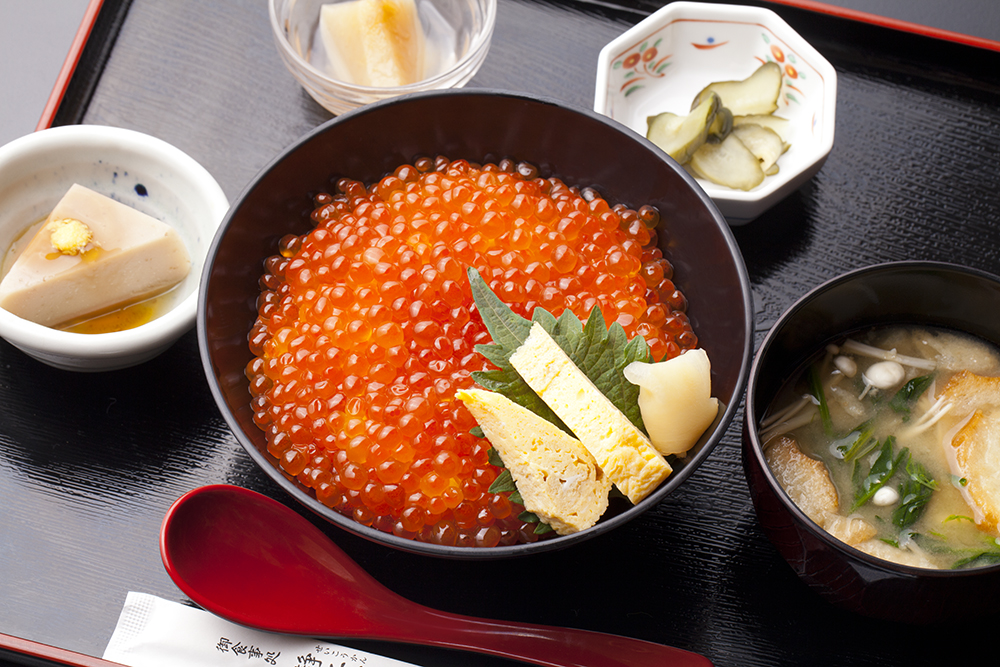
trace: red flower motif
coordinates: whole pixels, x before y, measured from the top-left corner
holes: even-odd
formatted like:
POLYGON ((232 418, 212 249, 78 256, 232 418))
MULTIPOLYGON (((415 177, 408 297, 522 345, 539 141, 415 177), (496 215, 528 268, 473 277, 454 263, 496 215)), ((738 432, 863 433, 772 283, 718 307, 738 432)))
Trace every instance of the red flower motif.
POLYGON ((622 65, 626 68, 633 68, 640 62, 641 58, 640 53, 634 53, 626 57, 622 65))
POLYGON ((776 45, 771 45, 770 49, 772 54, 776 61, 780 63, 784 61, 785 56, 781 48, 776 45))
POLYGON ((658 53, 657 49, 654 47, 649 47, 642 55, 642 60, 647 63, 652 61, 657 57, 658 53))
POLYGON ((798 74, 796 68, 790 64, 786 64, 784 68, 785 74, 791 79, 797 78, 798 74))

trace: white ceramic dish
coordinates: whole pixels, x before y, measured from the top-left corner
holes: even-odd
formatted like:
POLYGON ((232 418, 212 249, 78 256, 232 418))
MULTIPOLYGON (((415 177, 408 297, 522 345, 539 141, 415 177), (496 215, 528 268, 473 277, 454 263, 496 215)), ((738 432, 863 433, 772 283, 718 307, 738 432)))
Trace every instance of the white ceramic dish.
POLYGON ((161 353, 193 326, 196 316, 200 276, 209 245, 229 206, 227 197, 211 174, 190 156, 165 141, 131 130, 93 125, 74 125, 43 130, 17 139, 0 148, 0 248, 5 254, 15 239, 32 224, 46 217, 70 186, 77 182, 175 227, 192 257, 191 271, 181 285, 173 308, 150 322, 130 330, 103 334, 70 333, 38 325, 0 309, 0 336, 30 356, 54 367, 80 371, 99 371, 123 368, 141 363, 161 353))
POLYGON ((416 0, 417 11, 429 46, 427 50, 426 79, 409 85, 387 88, 358 85, 333 77, 318 28, 321 5, 348 0, 268 0, 273 35, 280 57, 293 76, 315 101, 332 113, 340 114, 363 105, 408 93, 462 87, 475 75, 488 53, 496 20, 497 0, 416 0))
POLYGON ((791 146, 778 162, 780 171, 750 191, 739 191, 698 179, 699 183, 733 226, 748 223, 799 187, 818 172, 833 146, 837 84, 836 70, 821 55, 774 12, 758 7, 673 1, 602 48, 599 59, 594 108, 645 137, 648 117, 666 111, 686 115, 696 94, 712 81, 741 80, 753 73, 763 62, 776 61, 784 70, 777 115, 791 120, 791 146))

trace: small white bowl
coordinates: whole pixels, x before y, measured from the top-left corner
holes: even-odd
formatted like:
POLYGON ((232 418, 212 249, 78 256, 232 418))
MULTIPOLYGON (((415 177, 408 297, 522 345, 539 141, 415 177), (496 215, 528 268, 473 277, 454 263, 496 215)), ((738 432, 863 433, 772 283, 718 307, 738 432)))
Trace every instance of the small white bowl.
POLYGON ((775 13, 768 9, 746 6, 673 1, 603 47, 599 57, 594 108, 645 137, 648 117, 666 111, 686 115, 696 94, 713 81, 744 80, 764 62, 774 61, 782 66, 784 74, 776 115, 791 120, 790 149, 778 160, 779 172, 750 191, 734 190, 698 178, 698 182, 733 226, 750 222, 816 174, 833 147, 838 76, 832 65, 775 13))
POLYGON ((93 125, 73 125, 42 130, 16 139, 0 148, 0 252, 6 253, 16 238, 32 224, 46 217, 74 182, 119 201, 174 227, 187 247, 193 263, 172 309, 144 325, 125 331, 100 334, 71 333, 39 325, 0 309, 0 336, 35 359, 58 368, 80 371, 107 371, 137 365, 160 354, 193 326, 196 316, 200 277, 207 252, 216 230, 229 208, 228 198, 211 174, 192 158, 167 142, 132 130, 93 125))
POLYGON ((359 85, 337 79, 330 73, 328 60, 319 31, 320 8, 324 5, 348 0, 269 0, 270 22, 280 57, 293 76, 318 103, 332 113, 341 114, 362 105, 387 99, 408 93, 462 87, 476 74, 488 53, 496 20, 497 0, 416 0, 417 11, 427 40, 427 77, 417 83, 397 87, 375 87, 359 85))

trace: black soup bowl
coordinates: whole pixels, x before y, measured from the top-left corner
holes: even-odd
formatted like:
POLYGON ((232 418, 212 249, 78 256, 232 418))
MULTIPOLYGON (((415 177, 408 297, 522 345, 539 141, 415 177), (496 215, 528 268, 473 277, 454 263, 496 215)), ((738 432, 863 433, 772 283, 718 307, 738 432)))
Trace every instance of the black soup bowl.
POLYGON ((330 120, 290 146, 260 172, 232 206, 211 247, 202 279, 203 290, 198 319, 198 336, 205 373, 218 406, 241 445, 264 472, 300 503, 341 528, 392 548, 426 555, 465 559, 495 559, 557 549, 606 532, 655 506, 689 477, 719 442, 738 409, 749 368, 754 313, 743 260, 725 221, 711 201, 682 168, 646 140, 604 116, 547 99, 498 91, 455 90, 416 94, 370 105, 330 120), (420 157, 440 156, 483 163, 508 159, 534 164, 542 177, 556 176, 569 186, 593 187, 609 202, 636 208, 647 203, 658 207, 663 221, 658 242, 675 268, 675 282, 690 302, 688 317, 712 363, 713 394, 723 405, 715 422, 660 488, 635 506, 615 501, 599 523, 586 531, 518 545, 475 548, 421 543, 362 525, 318 502, 313 491, 282 471, 267 450, 265 435, 254 423, 245 368, 252 358, 247 339, 257 315, 258 283, 266 257, 276 254, 280 237, 308 232, 314 194, 333 191, 338 178, 346 177, 369 184, 420 157))
POLYGON ((790 307, 771 329, 756 354, 748 381, 743 432, 743 466, 760 526, 783 557, 807 585, 836 606, 864 615, 885 620, 922 624, 961 619, 996 611, 995 600, 1000 591, 1000 566, 952 570, 937 570, 900 565, 870 556, 834 538, 805 515, 786 494, 767 464, 758 425, 781 387, 804 363, 824 346, 851 333, 886 325, 911 324, 942 328, 970 334, 1000 347, 1000 278, 978 270, 937 262, 906 261, 882 264, 855 270, 816 287, 790 307))

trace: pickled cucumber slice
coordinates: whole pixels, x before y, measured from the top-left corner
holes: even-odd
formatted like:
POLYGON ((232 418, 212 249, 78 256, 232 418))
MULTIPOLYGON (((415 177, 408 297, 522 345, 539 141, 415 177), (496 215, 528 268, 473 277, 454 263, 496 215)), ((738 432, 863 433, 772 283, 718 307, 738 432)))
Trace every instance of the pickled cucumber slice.
POLYGON ((646 137, 680 163, 686 163, 698 148, 706 142, 721 104, 719 96, 713 93, 705 96, 702 102, 694 108, 688 116, 684 117, 668 112, 661 113, 647 118, 647 132, 646 137))
POLYGON ((758 158, 762 170, 766 175, 778 159, 787 149, 787 145, 777 133, 769 128, 755 124, 743 124, 733 128, 732 133, 758 158))
POLYGON ((692 156, 690 166, 697 176, 722 186, 749 191, 764 181, 765 174, 757 157, 732 133, 721 142, 717 144, 704 143, 692 156))
POLYGON ((717 143, 723 140, 732 130, 734 123, 734 117, 731 111, 724 106, 720 106, 710 127, 708 133, 707 141, 717 143))
POLYGON ((786 144, 790 144, 790 140, 792 131, 791 121, 789 119, 776 116, 769 114, 754 114, 756 115, 734 116, 733 122, 734 127, 747 124, 754 124, 764 126, 776 132, 786 144))
POLYGON ((699 106, 710 92, 714 92, 721 98, 722 104, 732 112, 735 117, 754 114, 770 114, 778 108, 777 102, 782 82, 782 69, 777 63, 770 61, 761 66, 747 78, 741 81, 724 81, 711 83, 696 96, 692 104, 692 109, 699 106))

